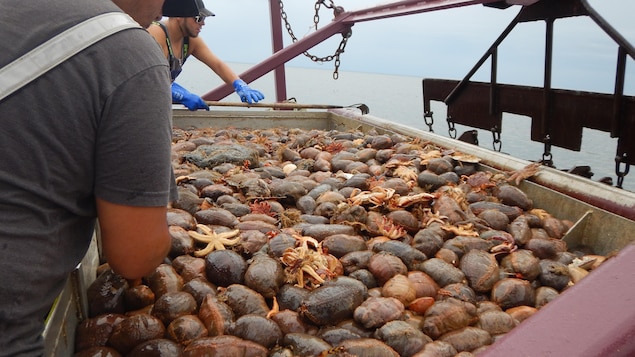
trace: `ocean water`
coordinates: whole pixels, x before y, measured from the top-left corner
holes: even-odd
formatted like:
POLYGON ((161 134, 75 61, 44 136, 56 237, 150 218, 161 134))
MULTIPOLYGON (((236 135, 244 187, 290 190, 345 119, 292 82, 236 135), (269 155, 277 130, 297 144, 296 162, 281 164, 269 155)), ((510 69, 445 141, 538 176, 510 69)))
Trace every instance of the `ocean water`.
MULTIPOLYGON (((312 69, 293 67, 286 67, 287 96, 302 104, 314 104, 348 106, 363 103, 369 107, 371 115, 422 130, 428 130, 423 117, 423 107, 422 78, 413 76, 400 76, 371 73, 351 72, 340 71, 338 80, 333 80, 333 65, 326 63, 323 69, 312 69)), ((592 180, 598 180, 604 177, 610 177, 617 184, 614 161, 618 140, 610 137, 609 133, 584 128, 581 151, 577 152, 556 147, 551 148, 552 159, 556 169, 567 170, 577 166, 590 166, 593 173, 592 180)), ((544 144, 530 141, 531 118, 513 114, 505 114, 503 118, 500 151, 526 160, 539 161, 543 158, 544 144)), ((184 70, 176 81, 193 92, 202 95, 219 86, 222 82, 214 73, 203 64, 192 58, 185 63, 184 70)), ((433 130, 436 134, 449 137, 445 105, 440 102, 433 102, 431 106, 434 114, 433 130)), ((251 83, 251 87, 262 91, 265 96, 265 103, 275 102, 275 92, 273 74, 268 74, 251 83)), ((489 131, 478 130, 479 146, 488 149, 493 149, 493 137, 489 131)), ((623 180, 623 188, 630 191, 635 191, 635 169, 623 180)), ((229 63, 237 74, 251 67, 247 64, 229 63)), ((457 136, 472 128, 456 124, 457 136)), ((233 94, 222 100, 228 102, 239 102, 238 96, 233 94)))

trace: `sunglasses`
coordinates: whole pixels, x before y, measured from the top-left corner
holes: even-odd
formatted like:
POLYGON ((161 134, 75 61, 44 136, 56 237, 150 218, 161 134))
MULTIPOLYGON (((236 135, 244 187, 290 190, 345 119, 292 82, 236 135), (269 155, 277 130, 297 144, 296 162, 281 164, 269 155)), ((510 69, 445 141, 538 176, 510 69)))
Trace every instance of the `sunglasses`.
POLYGON ((197 15, 199 16, 195 16, 194 19, 196 23, 203 23, 206 17, 207 16, 197 15))

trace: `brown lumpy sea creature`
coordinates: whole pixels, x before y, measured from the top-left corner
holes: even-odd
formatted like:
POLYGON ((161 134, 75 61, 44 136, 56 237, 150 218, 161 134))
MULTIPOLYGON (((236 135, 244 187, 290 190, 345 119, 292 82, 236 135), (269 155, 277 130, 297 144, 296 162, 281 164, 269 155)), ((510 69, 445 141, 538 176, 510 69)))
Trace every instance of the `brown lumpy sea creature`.
POLYGON ((538 208, 518 185, 541 170, 536 163, 514 173, 479 170, 478 158, 405 136, 355 131, 348 132, 278 128, 255 130, 205 128, 174 131, 173 160, 180 198, 171 205, 168 216, 173 245, 167 260, 138 284, 130 284, 106 268, 88 290, 90 316, 77 328, 76 353, 99 349, 137 356, 152 349, 189 356, 236 352, 235 356, 351 356, 368 354, 386 356, 470 355, 486 348, 596 268, 606 258, 581 249, 571 253, 562 239, 572 223, 550 215, 546 207, 538 208))

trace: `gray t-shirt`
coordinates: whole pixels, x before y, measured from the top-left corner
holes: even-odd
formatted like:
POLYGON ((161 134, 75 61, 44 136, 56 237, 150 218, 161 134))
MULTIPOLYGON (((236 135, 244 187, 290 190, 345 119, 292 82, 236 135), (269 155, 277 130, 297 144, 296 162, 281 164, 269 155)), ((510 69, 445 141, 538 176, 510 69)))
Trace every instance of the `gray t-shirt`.
MULTIPOLYGON (((0 280, 0 356, 39 355, 43 353, 41 334, 44 320, 54 300, 61 290, 68 275, 76 266, 87 250, 95 223, 95 196, 117 204, 136 206, 162 206, 175 197, 174 178, 170 164, 171 120, 170 80, 167 62, 155 40, 144 29, 129 29, 110 36, 73 57, 0 102, 0 280)), ((1 0, 0 5, 0 68, 46 40, 81 21, 100 13, 120 10, 110 0, 1 0)))

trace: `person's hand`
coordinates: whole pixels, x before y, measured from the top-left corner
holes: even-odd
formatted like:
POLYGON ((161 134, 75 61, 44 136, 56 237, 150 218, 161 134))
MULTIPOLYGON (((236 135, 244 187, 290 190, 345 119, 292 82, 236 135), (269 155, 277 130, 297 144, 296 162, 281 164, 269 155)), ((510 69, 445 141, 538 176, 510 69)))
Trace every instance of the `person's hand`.
POLYGON ((264 95, 260 91, 250 88, 242 79, 238 79, 233 82, 233 86, 236 92, 239 96, 242 102, 250 103, 256 103, 264 98, 264 95))
POLYGON ((176 83, 173 82, 171 88, 172 94, 172 98, 173 102, 185 105, 189 110, 194 111, 198 109, 202 109, 209 110, 209 106, 204 102, 202 98, 188 91, 184 88, 176 83))

